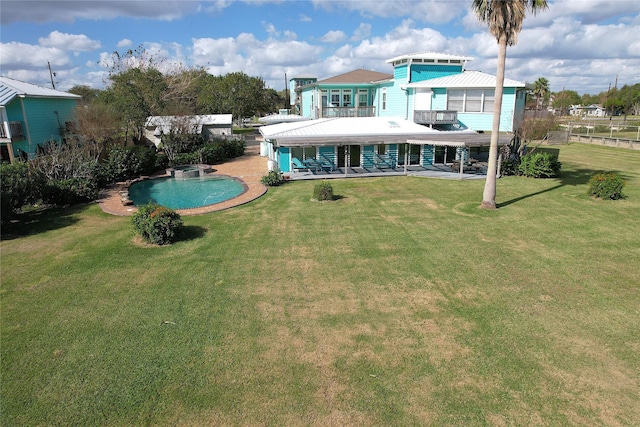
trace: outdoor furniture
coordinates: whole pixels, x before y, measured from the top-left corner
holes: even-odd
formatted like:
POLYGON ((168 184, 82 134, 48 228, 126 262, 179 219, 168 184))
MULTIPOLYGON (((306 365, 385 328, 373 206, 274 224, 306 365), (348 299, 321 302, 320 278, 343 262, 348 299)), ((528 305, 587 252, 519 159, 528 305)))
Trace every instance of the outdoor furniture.
MULTIPOLYGON (((475 170, 476 174, 477 173, 479 172, 481 167, 479 162, 475 159, 471 158, 466 161, 463 165, 463 171, 466 169, 471 170, 475 170)), ((451 168, 453 172, 460 172, 460 160, 453 160, 451 164, 451 168)))
POLYGON ((299 170, 310 170, 310 168, 309 166, 305 164, 297 158, 293 157, 292 160, 292 169, 293 167, 294 171, 299 170))
POLYGON ((322 169, 322 166, 320 162, 316 159, 312 157, 305 160, 304 163, 308 168, 310 170, 314 170, 312 171, 317 172, 322 169))

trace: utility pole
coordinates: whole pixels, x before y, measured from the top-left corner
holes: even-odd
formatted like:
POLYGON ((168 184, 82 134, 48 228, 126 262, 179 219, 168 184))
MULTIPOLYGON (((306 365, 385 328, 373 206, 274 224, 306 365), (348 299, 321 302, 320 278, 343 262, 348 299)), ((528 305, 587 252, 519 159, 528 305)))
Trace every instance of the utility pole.
POLYGON ((50 74, 51 84, 53 89, 55 89, 54 76, 55 75, 52 71, 51 66, 49 60, 48 63, 48 67, 50 74))
POLYGON ((288 109, 289 103, 288 99, 287 75, 285 71, 284 75, 285 83, 284 91, 285 99, 284 105, 285 109, 288 109))

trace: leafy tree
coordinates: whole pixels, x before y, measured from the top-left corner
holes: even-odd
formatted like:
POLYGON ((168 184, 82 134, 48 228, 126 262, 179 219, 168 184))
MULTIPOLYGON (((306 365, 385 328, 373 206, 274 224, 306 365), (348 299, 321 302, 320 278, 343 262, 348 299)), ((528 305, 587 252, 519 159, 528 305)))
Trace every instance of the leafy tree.
POLYGON ((517 43, 517 37, 521 29, 527 8, 535 15, 539 10, 547 8, 547 0, 473 0, 472 8, 479 20, 487 24, 491 34, 495 36, 498 43, 498 58, 496 86, 494 101, 492 131, 487 174, 481 207, 488 209, 495 209, 498 145, 500 122, 500 113, 502 106, 503 90, 505 69, 506 53, 507 45, 511 46, 517 43))
POLYGON ((82 99, 78 101, 78 104, 82 106, 90 104, 97 99, 101 91, 100 89, 95 89, 85 85, 81 85, 79 86, 75 86, 71 88, 68 92, 74 94, 82 96, 82 99))
POLYGON ((554 100, 552 104, 553 108, 561 114, 559 115, 567 115, 571 106, 574 105, 579 105, 581 102, 581 98, 576 91, 568 90, 563 90, 554 94, 554 100))

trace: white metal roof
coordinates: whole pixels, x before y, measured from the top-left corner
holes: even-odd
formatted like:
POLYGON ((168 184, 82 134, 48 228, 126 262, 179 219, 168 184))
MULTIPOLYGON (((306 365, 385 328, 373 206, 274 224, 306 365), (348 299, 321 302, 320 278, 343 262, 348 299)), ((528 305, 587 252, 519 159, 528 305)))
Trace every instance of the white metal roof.
POLYGON ((2 76, 0 76, 0 106, 5 106, 17 96, 22 97, 60 98, 73 99, 80 99, 81 96, 48 88, 41 86, 28 83, 2 76))
MULTIPOLYGON (((497 78, 495 76, 478 71, 465 71, 462 73, 456 74, 407 84, 406 87, 411 88, 495 88, 497 78)), ((525 87, 525 83, 505 78, 504 83, 504 87, 525 87)))
POLYGON ((156 127, 154 134, 159 135, 162 133, 168 134, 174 125, 179 124, 192 127, 193 131, 196 133, 201 133, 203 126, 225 125, 230 127, 232 124, 232 114, 216 114, 212 115, 175 116, 152 116, 148 117, 145 123, 145 127, 151 128, 156 127))
POLYGON ((404 59, 432 59, 436 60, 441 59, 448 60, 452 60, 469 61, 474 59, 473 57, 461 56, 435 52, 420 52, 416 53, 401 55, 387 60, 386 63, 392 63, 404 59))
POLYGON ((307 121, 311 119, 299 115, 293 114, 273 114, 265 116, 259 119, 259 122, 266 124, 271 124, 291 122, 307 121))
POLYGON ((358 117, 354 118, 332 118, 312 120, 304 122, 275 124, 261 127, 260 132, 264 138, 269 140, 280 146, 323 145, 353 144, 396 143, 406 143, 410 141, 445 141, 458 141, 458 138, 473 140, 479 136, 486 139, 486 135, 480 135, 471 130, 457 131, 438 131, 401 118, 389 117, 358 117))

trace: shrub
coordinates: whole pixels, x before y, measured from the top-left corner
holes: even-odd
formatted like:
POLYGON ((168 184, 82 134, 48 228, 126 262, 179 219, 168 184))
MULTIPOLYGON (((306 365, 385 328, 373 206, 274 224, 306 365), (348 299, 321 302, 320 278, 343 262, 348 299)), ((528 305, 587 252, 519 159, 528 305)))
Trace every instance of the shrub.
POLYGON ((555 177, 560 172, 561 164, 556 158, 545 152, 535 152, 521 157, 519 166, 518 167, 518 174, 524 176, 536 178, 542 178, 555 177))
POLYGON ((261 183, 270 187, 282 185, 285 181, 280 170, 276 169, 272 169, 274 170, 269 171, 267 175, 263 176, 261 179, 261 183))
POLYGON ((43 189, 43 201, 48 204, 60 206, 68 206, 76 203, 87 202, 94 200, 98 197, 98 191, 96 183, 92 180, 87 178, 71 178, 62 180, 49 181, 43 189))
POLYGON ((125 148, 116 146, 111 148, 107 159, 102 165, 100 173, 101 181, 108 183, 122 181, 144 175, 153 173, 156 169, 156 154, 154 150, 145 146, 137 146, 125 148))
POLYGON ((150 203, 139 207, 138 211, 132 216, 132 222, 134 229, 143 239, 147 243, 162 245, 172 243, 183 227, 183 221, 178 213, 166 207, 154 203, 150 203))
POLYGON ((0 190, 1 216, 3 222, 11 218, 14 212, 21 210, 24 206, 38 202, 42 196, 42 191, 46 183, 46 179, 42 173, 25 162, 17 162, 12 164, 4 163, 0 164, 0 190))
POLYGON ((518 159, 506 159, 502 161, 501 166, 501 175, 507 176, 508 175, 518 175, 518 170, 520 162, 520 161, 519 157, 518 159))
POLYGON ((589 182, 589 187, 588 194, 603 199, 615 200, 623 198, 622 190, 626 182, 618 175, 614 173, 598 173, 591 178, 589 182))
POLYGON ((328 201, 333 200, 333 189, 330 183, 325 182, 315 185, 314 189, 313 198, 319 201, 328 201))
POLYGON ((216 143, 205 145, 200 151, 201 159, 202 163, 209 164, 217 164, 225 161, 226 157, 225 149, 223 145, 216 143))

